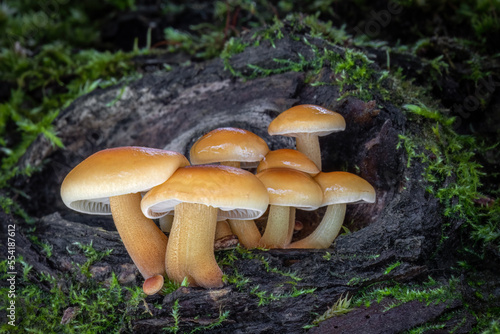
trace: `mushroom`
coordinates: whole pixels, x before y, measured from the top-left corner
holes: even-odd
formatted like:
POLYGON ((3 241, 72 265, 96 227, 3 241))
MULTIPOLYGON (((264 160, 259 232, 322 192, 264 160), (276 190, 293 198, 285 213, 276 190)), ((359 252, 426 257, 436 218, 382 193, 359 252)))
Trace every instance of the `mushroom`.
POLYGON ((341 227, 345 216, 346 204, 363 203, 374 203, 376 198, 375 190, 366 180, 354 174, 346 172, 334 172, 324 173, 322 172, 314 178, 323 191, 323 201, 322 206, 328 206, 324 216, 317 228, 308 236, 303 239, 290 244, 287 248, 328 248, 332 243, 339 233, 341 227))
POLYGON ((188 161, 182 154, 175 152, 143 147, 119 147, 100 151, 90 156, 74 168, 65 178, 61 186, 61 196, 65 205, 72 209, 82 213, 112 215, 117 230, 130 256, 145 280, 143 287, 144 292, 149 295, 154 294, 162 288, 165 274, 164 262, 167 238, 151 219, 147 219, 140 211, 141 193, 146 191, 164 182, 180 167, 189 165, 188 161))
MULTIPOLYGON (((298 170, 313 176, 317 175, 320 171, 314 162, 313 162, 304 154, 296 150, 284 148, 272 151, 269 152, 259 164, 257 168, 257 174, 264 170, 272 168, 288 168, 298 170)), ((295 207, 290 207, 288 236, 285 245, 291 242, 295 228, 295 214, 296 210, 295 207)))
POLYGON ((166 182, 152 189, 144 195, 141 204, 142 211, 148 218, 154 218, 174 209, 174 220, 167 247, 165 260, 166 272, 170 279, 180 283, 186 277, 189 284, 196 285, 207 288, 222 287, 222 273, 215 260, 214 253, 214 238, 217 219, 254 219, 260 217, 265 211, 268 205, 269 198, 265 187, 252 173, 235 167, 211 165, 180 167, 166 182))
POLYGON ((217 163, 228 166, 239 167, 243 164, 249 167, 257 165, 269 151, 268 146, 264 140, 252 132, 242 129, 231 127, 214 129, 200 138, 194 143, 190 150, 190 160, 193 165, 217 163))
POLYGON ((272 151, 266 154, 266 155, 259 164, 256 171, 258 173, 266 169, 275 168, 288 168, 298 170, 306 173, 312 176, 317 175, 320 171, 314 162, 303 153, 296 150, 284 148, 272 151))
POLYGON ((259 243, 260 246, 268 248, 284 248, 289 242, 290 224, 290 207, 294 207, 304 210, 315 210, 321 205, 322 199, 322 192, 319 186, 310 175, 297 170, 282 168, 267 169, 257 174, 257 176, 263 183, 266 187, 269 194, 269 211, 267 223, 264 233, 259 243))
MULTIPOLYGON (((267 143, 261 138, 255 134, 247 130, 231 127, 225 127, 213 130, 198 139, 193 145, 190 150, 190 160, 193 165, 216 163, 223 165, 237 167, 255 167, 264 157, 269 151, 267 143)), ((240 243, 247 248, 256 248, 261 236, 261 234, 253 220, 228 220, 233 233, 238 237, 240 243)))
POLYGON ((321 170, 322 168, 320 147, 318 136, 324 136, 334 132, 343 131, 346 125, 343 116, 338 113, 316 105, 305 104, 292 107, 279 115, 269 124, 268 131, 269 135, 281 135, 285 136, 296 137, 296 146, 297 150, 307 155, 317 166, 321 170))

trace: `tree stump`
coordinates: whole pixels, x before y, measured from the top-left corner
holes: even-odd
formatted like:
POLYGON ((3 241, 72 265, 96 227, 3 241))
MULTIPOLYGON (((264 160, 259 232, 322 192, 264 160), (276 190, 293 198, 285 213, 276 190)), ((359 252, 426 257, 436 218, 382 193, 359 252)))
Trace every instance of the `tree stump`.
MULTIPOLYGON (((66 149, 55 149, 42 136, 30 148, 20 165, 44 166, 42 171, 29 178, 19 179, 16 185, 32 197, 33 201, 24 203, 29 213, 37 217, 37 235, 40 241, 53 245, 53 255, 47 259, 26 239, 19 243, 19 252, 40 272, 58 273, 73 270, 69 264, 85 262, 82 254, 69 252, 76 242, 91 243, 99 251, 114 249, 111 254, 92 267, 95 280, 105 281, 114 271, 122 284, 142 285, 141 279, 122 245, 109 217, 93 217, 74 213, 63 205, 59 193, 62 180, 71 169, 94 152, 111 147, 131 145, 170 149, 188 155, 189 148, 200 136, 216 128, 231 126, 250 130, 263 138, 271 149, 295 148, 291 138, 267 135, 267 126, 279 113, 297 104, 316 104, 338 112, 346 118, 347 130, 320 138, 324 171, 347 170, 364 178, 376 188, 377 203, 348 207, 345 222, 352 232, 340 235, 329 249, 321 250, 254 250, 248 253, 232 249, 216 252, 219 259, 231 253, 235 262, 221 265, 228 278, 237 273, 249 281, 241 286, 229 281, 220 290, 183 287, 168 295, 146 297, 147 304, 137 311, 137 319, 133 324, 134 332, 157 333, 163 328, 174 325, 172 309, 177 302, 180 316, 179 328, 182 332, 217 323, 221 312, 228 311, 228 316, 219 326, 205 329, 207 333, 304 333, 304 328, 342 296, 350 295, 373 284, 386 281, 407 282, 426 278, 431 272, 440 269, 439 260, 432 257, 444 246, 440 242, 443 219, 438 201, 427 194, 420 180, 423 167, 416 161, 407 168, 405 151, 397 147, 399 134, 417 129, 418 125, 409 123, 403 111, 375 93, 372 101, 363 101, 353 96, 339 98, 352 87, 341 88, 336 84, 310 85, 311 75, 319 82, 330 82, 338 75, 327 61, 317 73, 283 71, 252 79, 237 78, 226 68, 222 58, 175 68, 169 72, 147 73, 132 83, 96 90, 75 100, 55 121, 56 130, 66 149), (146 317, 142 315, 147 308, 153 316, 146 317), (152 303, 161 303, 162 309, 153 308, 152 303)), ((427 307, 418 302, 401 305, 384 314, 382 305, 375 304, 323 322, 310 332, 366 333, 368 324, 370 333, 397 333, 463 307, 460 301, 449 304, 427 307)), ((277 59, 293 62, 314 61, 315 48, 344 56, 344 49, 306 35, 293 35, 284 30, 286 35, 272 44, 265 40, 230 58, 229 62, 235 72, 250 74, 252 70, 248 64, 268 69, 277 69, 283 66, 277 59)), ((321 214, 299 212, 297 217, 309 226, 294 237, 301 238, 315 227, 321 214)))

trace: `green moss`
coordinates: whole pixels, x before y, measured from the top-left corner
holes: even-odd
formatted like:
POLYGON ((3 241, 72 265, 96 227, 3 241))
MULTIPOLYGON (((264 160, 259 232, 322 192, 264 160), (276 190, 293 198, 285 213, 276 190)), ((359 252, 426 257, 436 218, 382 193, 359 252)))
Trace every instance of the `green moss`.
POLYGON ((285 271, 271 265, 264 255, 253 252, 239 246, 233 250, 218 253, 218 262, 220 266, 224 268, 225 273, 223 279, 224 283, 232 284, 241 292, 245 292, 256 297, 257 306, 267 305, 273 302, 289 298, 294 298, 313 293, 316 288, 298 288, 296 284, 302 280, 296 273, 285 271), (240 273, 236 267, 236 261, 254 260, 259 262, 265 272, 275 274, 280 276, 284 279, 275 286, 270 288, 268 287, 263 288, 259 285, 253 284, 251 280, 240 273))
MULTIPOLYGON (((88 258, 84 264, 75 265, 75 272, 58 277, 53 277, 44 273, 36 274, 31 273, 32 267, 19 257, 17 267, 22 266, 23 277, 17 277, 15 303, 16 301, 16 327, 4 324, 0 327, 2 331, 13 333, 103 333, 117 332, 124 329, 131 330, 131 313, 136 310, 138 306, 145 296, 140 287, 130 288, 121 286, 115 274, 111 275, 110 279, 105 282, 99 283, 94 281, 89 272, 89 267, 94 263, 110 254, 111 250, 103 252, 98 252, 90 245, 78 244, 80 252, 88 258), (36 282, 40 282, 49 289, 41 289, 36 282), (80 275, 84 275, 88 279, 82 280, 80 275)), ((7 298, 7 288, 2 288, 0 292, 3 298, 7 298)), ((0 268, 5 269, 6 261, 0 262, 0 268)), ((8 303, 2 303, 1 310, 6 310, 8 303)), ((2 280, 6 279, 6 270, 2 270, 2 280)))
POLYGON ((348 313, 354 309, 351 305, 352 298, 347 295, 345 297, 341 295, 335 303, 325 311, 322 315, 315 318, 310 325, 307 325, 302 328, 309 329, 319 325, 323 321, 336 316, 340 316, 348 313))
POLYGON ((388 266, 384 272, 385 275, 389 274, 390 272, 401 265, 401 262, 399 261, 396 262, 388 266))
POLYGON ((461 297, 457 290, 458 279, 450 279, 447 284, 440 283, 429 277, 429 280, 420 285, 413 284, 408 285, 397 283, 392 284, 384 283, 377 283, 362 290, 353 299, 353 305, 358 307, 363 305, 369 307, 372 302, 379 303, 387 297, 393 298, 396 301, 385 307, 385 311, 393 308, 405 303, 416 300, 426 303, 428 305, 432 304, 445 303, 461 297))
MULTIPOLYGON (((299 53, 297 54, 298 60, 284 59, 272 59, 278 65, 271 68, 266 68, 252 64, 248 64, 249 74, 234 70, 230 63, 231 53, 226 52, 222 54, 226 70, 228 70, 235 76, 246 80, 290 72, 303 72, 308 74, 307 83, 313 86, 328 85, 338 86, 341 94, 339 100, 351 95, 355 96, 365 101, 373 99, 375 93, 387 98, 389 93, 383 84, 388 75, 387 71, 375 71, 372 65, 372 61, 363 53, 352 49, 345 49, 343 55, 325 48, 321 49, 312 43, 305 37, 299 40, 312 49, 313 57, 307 57, 299 53), (329 66, 334 73, 334 78, 328 82, 316 80, 324 66, 329 66)), ((325 36, 325 32, 318 30, 317 26, 313 29, 307 25, 312 24, 313 20, 291 16, 289 24, 295 30, 300 31, 306 27, 311 30, 313 36, 317 36, 328 39, 336 37, 325 36)), ((275 38, 279 40, 282 36, 281 27, 268 28, 262 34, 274 44, 274 39, 269 35, 274 34, 275 38)), ((293 31, 289 34, 294 35, 293 31)))
MULTIPOLYGON (((181 308, 178 300, 175 300, 174 304, 172 307, 171 315, 174 323, 170 326, 162 328, 163 331, 170 333, 178 333, 181 329, 180 325, 181 319, 181 308)), ((218 319, 206 325, 194 327, 190 332, 183 331, 183 333, 189 333, 204 332, 211 329, 215 328, 219 326, 229 317, 230 313, 229 311, 223 311, 220 309, 218 319)))
POLYGON ((443 214, 448 220, 443 227, 443 238, 447 238, 447 229, 453 220, 459 219, 465 222, 464 227, 468 230, 473 242, 482 246, 493 246, 500 251, 500 204, 498 200, 488 206, 477 205, 477 200, 484 196, 481 192, 482 183, 481 178, 485 175, 480 164, 476 158, 476 153, 490 149, 486 148, 476 141, 475 137, 457 134, 453 129, 454 119, 444 116, 441 112, 430 109, 423 105, 406 105, 411 120, 418 122, 427 122, 424 126, 424 135, 400 135, 400 145, 405 148, 408 159, 407 165, 410 166, 412 159, 418 159, 426 166, 422 175, 425 182, 426 190, 438 199, 443 205, 443 214))
POLYGON ((177 300, 176 299, 172 307, 171 314, 172 318, 174 322, 172 326, 161 328, 165 331, 171 333, 177 333, 179 330, 180 314, 180 310, 179 301, 177 300))

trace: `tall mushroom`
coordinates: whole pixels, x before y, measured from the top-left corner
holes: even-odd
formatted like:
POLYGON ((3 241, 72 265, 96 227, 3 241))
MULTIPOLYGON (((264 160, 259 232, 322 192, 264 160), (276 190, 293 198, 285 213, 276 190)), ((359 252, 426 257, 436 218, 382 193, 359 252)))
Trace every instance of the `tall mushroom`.
POLYGON ((294 207, 305 210, 315 210, 321 205, 322 199, 322 191, 318 184, 314 181, 310 175, 297 170, 282 168, 267 169, 257 174, 257 176, 263 183, 266 187, 269 194, 269 209, 268 218, 264 233, 260 241, 260 246, 270 248, 283 248, 289 243, 290 207, 294 207))
MULTIPOLYGON (((308 174, 312 176, 317 175, 320 171, 314 162, 313 162, 304 154, 296 150, 283 148, 269 152, 259 164, 257 168, 257 174, 267 169, 276 168, 285 168, 294 169, 308 174)), ((293 237, 293 233, 295 229, 295 219, 296 207, 290 206, 288 234, 286 244, 290 243, 293 237)))
MULTIPOLYGON (((190 160, 193 165, 217 163, 228 166, 238 167, 255 167, 264 157, 269 151, 267 143, 261 138, 255 134, 247 130, 231 127, 226 127, 222 128, 218 128, 209 132, 197 140, 190 149, 190 160)), ((252 220, 230 220, 228 221, 233 233, 237 235, 240 243, 247 248, 254 248, 258 245, 261 235, 254 221, 252 220)))
POLYGON ((189 283, 207 288, 222 287, 222 273, 215 260, 214 253, 214 236, 218 217, 224 219, 254 219, 260 217, 267 208, 269 200, 265 186, 251 173, 235 167, 211 165, 181 167, 164 183, 150 190, 143 198, 140 208, 147 217, 152 218, 160 216, 174 208, 174 220, 167 247, 165 263, 168 278, 181 283, 186 276, 189 283))
POLYGON ((287 248, 328 248, 332 243, 339 233, 341 227, 345 216, 346 204, 365 203, 374 203, 376 196, 374 188, 365 180, 357 175, 346 172, 331 172, 327 173, 320 173, 315 178, 316 182, 320 185, 323 192, 323 201, 322 206, 328 206, 324 216, 317 228, 308 236, 303 239, 290 244, 287 248))
POLYGON ((334 132, 343 131, 346 125, 343 116, 338 113, 316 105, 305 104, 292 107, 279 115, 269 124, 268 131, 269 135, 281 135, 285 136, 296 137, 296 146, 297 150, 307 155, 317 166, 320 170, 322 169, 321 154, 318 136, 324 136, 334 132))
POLYGON ((66 177, 61 186, 61 197, 66 206, 81 213, 106 215, 112 214, 117 230, 130 256, 145 280, 143 289, 146 294, 154 294, 162 288, 165 274, 164 262, 167 238, 151 219, 147 219, 142 213, 140 207, 141 193, 146 191, 164 182, 180 167, 189 165, 188 161, 182 154, 175 152, 143 147, 119 147, 100 151, 90 156, 74 168, 66 177))

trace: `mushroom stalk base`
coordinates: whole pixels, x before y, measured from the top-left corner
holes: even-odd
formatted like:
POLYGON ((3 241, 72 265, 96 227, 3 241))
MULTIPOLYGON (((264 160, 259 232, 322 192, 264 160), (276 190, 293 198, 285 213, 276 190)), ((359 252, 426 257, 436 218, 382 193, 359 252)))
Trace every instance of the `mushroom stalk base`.
POLYGON ((304 154, 311 160, 315 163, 319 170, 323 169, 322 168, 321 155, 319 140, 318 136, 311 134, 299 134, 296 138, 296 147, 298 151, 304 154))
POLYGON ((228 220, 232 231, 237 236, 240 243, 244 248, 250 249, 258 247, 261 236, 260 232, 253 220, 228 220))
POLYGON ((181 283, 186 277, 189 284, 195 286, 200 286, 206 288, 214 288, 223 286, 222 277, 222 273, 215 259, 214 252, 214 239, 217 222, 217 208, 201 204, 185 203, 181 203, 175 206, 174 220, 167 248, 165 261, 166 271, 169 278, 177 283, 181 283))
POLYGON ((331 244, 338 235, 344 220, 346 209, 346 204, 333 204, 328 206, 324 216, 322 220, 318 226, 310 235, 303 239, 290 244, 287 248, 311 248, 322 249, 330 247, 331 244))
MULTIPOLYGON (((127 251, 141 274, 146 280, 156 275, 165 276, 165 271, 164 265, 165 261, 165 254, 168 238, 161 231, 152 220, 145 217, 140 208, 141 195, 138 193, 126 195, 116 196, 110 198, 110 207, 115 225, 127 251)), ((145 294, 153 294, 157 292, 144 289, 145 294)))
POLYGON ((267 223, 264 233, 259 243, 259 246, 267 248, 284 248, 287 244, 288 240, 290 208, 287 206, 282 206, 270 205, 267 223))

